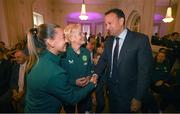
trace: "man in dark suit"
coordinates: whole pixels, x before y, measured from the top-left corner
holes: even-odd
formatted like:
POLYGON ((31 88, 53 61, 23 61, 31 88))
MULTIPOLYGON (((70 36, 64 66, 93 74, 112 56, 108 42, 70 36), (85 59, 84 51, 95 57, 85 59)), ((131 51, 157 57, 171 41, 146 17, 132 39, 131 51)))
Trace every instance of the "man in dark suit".
POLYGON ((14 107, 16 111, 16 112, 20 112, 22 113, 24 109, 24 90, 25 92, 24 88, 26 87, 24 87, 25 83, 24 85, 25 79, 24 79, 25 74, 26 62, 28 57, 23 50, 17 50, 14 55, 15 57, 16 62, 13 66, 12 69, 11 84, 12 96, 14 107))
POLYGON ((143 96, 148 89, 149 85, 150 75, 152 68, 152 62, 153 60, 151 48, 149 42, 149 40, 147 36, 143 34, 131 31, 125 27, 125 16, 122 10, 120 9, 112 9, 105 13, 105 20, 106 28, 114 37, 106 39, 105 48, 103 53, 96 67, 96 73, 100 76, 103 72, 104 68, 107 68, 106 74, 108 78, 107 81, 109 92, 109 104, 110 112, 136 112, 140 111, 141 105, 142 100, 143 96))
POLYGON ((11 70, 11 65, 10 61, 5 59, 4 56, 5 52, 4 54, 4 50, 0 49, 0 113, 8 113, 13 112, 13 108, 11 102, 11 95, 10 86, 11 70))

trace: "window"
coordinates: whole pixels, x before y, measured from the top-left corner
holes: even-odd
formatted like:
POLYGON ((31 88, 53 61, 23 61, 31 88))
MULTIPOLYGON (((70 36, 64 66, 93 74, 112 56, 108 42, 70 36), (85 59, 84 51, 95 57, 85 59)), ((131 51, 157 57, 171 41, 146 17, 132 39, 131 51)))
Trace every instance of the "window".
POLYGON ((97 23, 96 26, 96 35, 99 33, 103 34, 103 27, 104 23, 97 23))
POLYGON ((39 25, 44 23, 44 20, 42 15, 36 12, 33 12, 33 17, 34 27, 40 26, 39 25))
POLYGON ((141 20, 140 16, 137 11, 135 11, 133 10, 129 16, 127 20, 127 25, 129 29, 130 27, 130 30, 138 32, 140 31, 140 24, 141 20))
POLYGON ((157 24, 154 24, 153 29, 153 36, 155 33, 159 33, 159 26, 161 25, 157 24))
POLYGON ((82 31, 83 33, 87 32, 87 39, 89 37, 90 33, 90 26, 91 28, 90 24, 82 24, 82 31))
POLYGON ((133 32, 134 31, 139 32, 140 24, 140 16, 138 16, 137 15, 133 18, 130 28, 133 32))

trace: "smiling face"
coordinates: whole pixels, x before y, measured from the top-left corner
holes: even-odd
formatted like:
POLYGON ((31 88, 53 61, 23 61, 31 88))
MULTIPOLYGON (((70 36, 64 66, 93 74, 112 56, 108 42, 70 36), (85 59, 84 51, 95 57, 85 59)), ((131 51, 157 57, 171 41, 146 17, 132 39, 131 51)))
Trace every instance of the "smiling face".
POLYGON ((110 32, 111 35, 117 36, 123 31, 124 27, 124 18, 119 18, 116 14, 112 12, 112 13, 107 14, 105 17, 105 23, 107 31, 110 32))
POLYGON ((21 64, 25 63, 27 58, 25 54, 24 55, 23 51, 18 50, 18 52, 17 50, 15 54, 14 54, 16 62, 19 64, 21 64))
POLYGON ((65 36, 63 31, 64 30, 60 28, 56 28, 56 31, 55 29, 56 33, 54 38, 55 46, 56 46, 58 51, 61 52, 65 52, 66 51, 66 47, 67 39, 66 41, 65 36))
POLYGON ((79 45, 80 46, 85 43, 85 38, 84 34, 83 34, 81 29, 81 25, 77 24, 69 24, 71 25, 66 26, 65 30, 64 30, 66 38, 68 39, 70 44, 75 45, 79 45))
POLYGON ((48 49, 49 49, 53 52, 55 53, 53 54, 59 54, 61 52, 65 52, 66 50, 66 46, 67 40, 65 39, 64 32, 62 28, 55 28, 55 33, 53 38, 47 40, 48 45, 48 49))
POLYGON ((84 44, 85 42, 84 36, 80 29, 81 28, 78 29, 72 33, 72 35, 70 39, 71 44, 75 44, 80 45, 84 44))

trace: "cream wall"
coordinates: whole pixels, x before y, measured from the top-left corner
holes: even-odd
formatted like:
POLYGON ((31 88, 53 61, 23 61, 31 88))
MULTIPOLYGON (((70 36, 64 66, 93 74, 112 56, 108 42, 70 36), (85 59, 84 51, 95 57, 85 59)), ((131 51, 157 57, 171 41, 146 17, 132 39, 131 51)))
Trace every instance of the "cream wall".
POLYGON ((32 6, 33 11, 38 13, 42 15, 43 15, 44 21, 44 23, 54 23, 55 17, 55 5, 54 7, 55 3, 54 5, 54 0, 34 0, 32 6))
MULTIPOLYGON (((155 4, 155 0, 146 0, 146 3, 145 0, 121 0, 123 1, 118 4, 114 4, 100 5, 97 7, 97 5, 92 5, 94 4, 88 5, 87 3, 87 11, 90 12, 97 12, 103 14, 107 11, 112 8, 122 8, 126 15, 126 19, 127 19, 129 15, 133 10, 137 10, 139 13, 141 17, 141 23, 140 32, 142 32, 148 35, 149 36, 153 35, 152 34, 153 29, 153 17, 155 4), (152 26, 148 26, 151 25, 152 25, 152 26)), ((60 3, 56 2, 58 3, 55 4, 57 7, 56 6, 55 12, 56 10, 55 14, 56 22, 64 27, 67 23, 66 21, 67 17, 67 13, 68 14, 72 12, 79 12, 81 7, 81 4, 66 4, 60 5, 60 3), (59 5, 61 6, 59 7, 58 8, 59 5)), ((94 23, 91 24, 94 26, 94 23)))
POLYGON ((6 42, 6 45, 9 45, 9 41, 7 31, 6 23, 6 19, 4 15, 5 15, 3 2, 4 1, 0 0, 0 41, 2 41, 6 42))
POLYGON ((20 40, 24 39, 26 32, 27 34, 28 29, 32 27, 32 8, 31 4, 32 4, 31 0, 0 0, 1 5, 1 12, 0 10, 1 18, 1 29, 0 29, 2 33, 0 34, 2 39, 2 41, 4 41, 8 47, 12 47, 20 40))
MULTIPOLYGON (((81 8, 81 4, 75 4, 63 3, 63 4, 58 2, 58 0, 57 0, 54 5, 55 11, 54 20, 55 18, 55 23, 57 23, 63 27, 64 27, 68 24, 67 23, 68 20, 72 22, 75 21, 73 22, 84 23, 90 23, 91 25, 92 30, 91 32, 92 34, 96 34, 95 28, 97 23, 104 23, 104 19, 99 20, 89 21, 84 22, 79 20, 74 20, 68 19, 68 14, 72 13, 73 12, 80 12, 81 8)), ((86 3, 86 8, 88 12, 96 12, 102 14, 103 16, 105 12, 110 9, 113 8, 117 7, 117 4, 113 4, 99 5, 98 6, 94 4, 89 5, 87 4, 86 3)), ((105 34, 105 31, 104 29, 104 33, 101 34, 105 34)))
POLYGON ((126 15, 126 22, 132 11, 137 11, 140 16, 141 21, 140 22, 140 32, 147 34, 149 37, 150 38, 152 34, 153 30, 153 17, 155 9, 155 0, 124 0, 124 2, 122 2, 119 6, 119 8, 122 8, 126 15))
POLYGON ((178 0, 178 4, 177 8, 176 17, 175 23, 174 32, 179 32, 180 34, 180 20, 179 22, 180 18, 180 0, 178 0))
MULTIPOLYGON (((81 4, 71 4, 63 3, 65 4, 58 3, 58 0, 55 5, 56 5, 55 12, 56 16, 55 14, 55 22, 59 24, 63 27, 67 25, 67 18, 68 14, 69 14, 73 12, 80 12, 81 8, 81 4)), ((99 5, 98 6, 94 4, 88 5, 87 3, 86 8, 88 12, 96 12, 102 14, 103 16, 105 12, 111 8, 116 7, 118 6, 115 4, 99 5)), ((88 21, 85 22, 89 23, 88 21)), ((94 22, 96 22, 95 20, 94 22)))
MULTIPOLYGON (((43 15, 44 17, 44 22, 47 23, 55 23, 60 25, 63 27, 65 27, 67 23, 67 15, 72 12, 79 12, 81 7, 81 4, 76 4, 60 3, 60 0, 0 0, 0 15, 1 19, 0 24, 0 40, 4 41, 10 48, 20 40, 23 39, 29 28, 33 27, 33 21, 32 12, 34 11, 39 13, 43 15)), ((150 37, 151 37, 153 30, 153 18, 154 12, 155 12, 159 11, 161 15, 163 11, 165 16, 166 8, 162 9, 156 9, 155 6, 155 1, 157 0, 121 0, 121 2, 117 4, 116 4, 94 5, 96 4, 87 5, 87 8, 88 12, 97 12, 103 14, 108 10, 115 7, 123 9, 125 13, 126 17, 126 22, 132 11, 137 11, 141 18, 140 25, 140 32, 142 32, 146 34, 150 37)), ((160 32, 162 34, 169 32, 174 31, 180 32, 180 22, 178 21, 174 21, 174 22, 169 24, 161 23, 160 24, 161 27, 160 32)), ((178 7, 176 13, 177 13, 177 17, 176 17, 179 21, 180 17, 180 7, 178 7)), ((94 28, 96 23, 103 22, 103 20, 97 21, 99 22, 94 21, 92 25, 94 28)), ((180 6, 180 2, 178 0, 178 6, 180 6)))

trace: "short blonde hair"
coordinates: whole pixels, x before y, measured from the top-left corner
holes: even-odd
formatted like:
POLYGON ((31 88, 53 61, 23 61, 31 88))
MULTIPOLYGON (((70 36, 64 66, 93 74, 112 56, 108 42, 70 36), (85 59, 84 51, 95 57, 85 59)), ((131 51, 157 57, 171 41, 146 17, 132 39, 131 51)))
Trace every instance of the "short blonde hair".
POLYGON ((65 36, 68 40, 69 42, 69 40, 72 36, 72 35, 76 34, 81 31, 81 25, 79 24, 70 24, 65 27, 64 32, 65 36))

